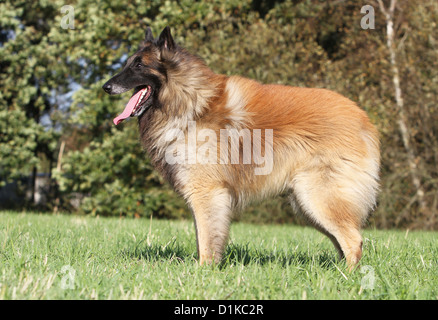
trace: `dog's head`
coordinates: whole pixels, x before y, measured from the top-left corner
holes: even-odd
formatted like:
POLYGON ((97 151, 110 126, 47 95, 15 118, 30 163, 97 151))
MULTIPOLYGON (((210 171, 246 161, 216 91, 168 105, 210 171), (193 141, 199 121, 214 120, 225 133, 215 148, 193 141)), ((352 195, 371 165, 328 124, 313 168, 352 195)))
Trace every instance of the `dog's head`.
POLYGON ((116 75, 106 82, 103 86, 104 91, 111 95, 118 94, 134 89, 133 94, 123 112, 113 120, 116 125, 129 117, 137 117, 143 114, 149 108, 158 103, 158 93, 167 76, 166 72, 166 68, 163 63, 162 57, 165 53, 175 49, 175 44, 169 29, 171 28, 167 27, 163 30, 158 38, 154 39, 151 29, 148 27, 146 31, 144 40, 135 54, 129 57, 121 72, 116 75))

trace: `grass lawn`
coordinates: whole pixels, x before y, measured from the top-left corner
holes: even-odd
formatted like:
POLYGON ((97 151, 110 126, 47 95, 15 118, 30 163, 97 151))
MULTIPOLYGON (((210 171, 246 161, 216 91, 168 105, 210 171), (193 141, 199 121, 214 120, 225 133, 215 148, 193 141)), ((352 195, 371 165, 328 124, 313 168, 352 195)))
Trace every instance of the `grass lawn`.
POLYGON ((351 274, 347 273, 345 263, 337 261, 335 250, 328 239, 313 229, 289 225, 254 225, 238 223, 233 224, 224 262, 218 266, 198 266, 196 259, 196 247, 193 221, 134 220, 130 219, 102 218, 62 215, 26 214, 2 211, 0 215, 0 299, 280 299, 438 299, 438 232, 364 230, 364 253, 361 262, 362 269, 351 274))

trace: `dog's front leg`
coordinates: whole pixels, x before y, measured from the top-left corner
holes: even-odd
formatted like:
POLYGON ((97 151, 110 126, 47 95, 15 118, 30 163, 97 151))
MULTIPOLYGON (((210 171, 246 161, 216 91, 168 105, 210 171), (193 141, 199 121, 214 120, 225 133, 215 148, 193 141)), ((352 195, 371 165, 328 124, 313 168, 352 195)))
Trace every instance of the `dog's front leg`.
POLYGON ((200 265, 204 264, 219 263, 221 259, 228 239, 230 224, 232 213, 232 199, 227 189, 216 189, 207 193, 196 193, 191 196, 189 202, 194 217, 195 223, 199 261, 200 265))

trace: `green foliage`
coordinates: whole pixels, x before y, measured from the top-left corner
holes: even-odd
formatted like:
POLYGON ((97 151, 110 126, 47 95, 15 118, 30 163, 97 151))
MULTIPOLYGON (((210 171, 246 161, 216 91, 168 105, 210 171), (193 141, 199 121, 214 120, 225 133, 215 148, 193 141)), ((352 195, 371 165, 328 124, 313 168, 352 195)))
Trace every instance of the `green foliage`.
POLYGON ((34 155, 34 151, 37 144, 37 139, 38 129, 35 123, 27 119, 23 112, 17 111, 12 111, 0 110, 0 159, 2 159, 0 166, 0 177, 4 179, 1 183, 9 182, 13 179, 19 178, 24 173, 28 172, 32 167, 38 163, 38 158, 34 155))
MULTIPOLYGON (((408 124, 428 208, 425 212, 420 212, 412 200, 415 190, 409 178, 409 167, 398 129, 391 70, 386 45, 386 24, 376 5, 375 30, 363 30, 360 26, 362 4, 355 1, 279 1, 269 2, 245 0, 171 1, 155 0, 115 1, 97 0, 92 3, 84 0, 71 1, 74 11, 74 30, 61 28, 63 1, 28 1, 6 0, 0 4, 1 15, 0 20, 0 121, 0 176, 9 180, 30 172, 36 164, 41 170, 44 160, 55 167, 61 141, 67 142, 61 171, 54 170, 53 174, 59 187, 59 196, 67 210, 69 199, 82 197, 79 211, 95 214, 127 215, 177 217, 189 215, 182 202, 152 169, 138 142, 138 132, 133 120, 114 129, 111 119, 121 111, 130 93, 116 97, 105 95, 100 86, 120 68, 128 55, 133 53, 143 38, 146 25, 150 25, 156 36, 166 25, 170 26, 177 42, 202 57, 215 72, 229 75, 238 74, 266 83, 280 83, 298 86, 323 87, 337 91, 358 102, 367 112, 381 133, 382 151, 382 193, 372 223, 380 227, 401 226, 436 228, 438 219, 438 169, 438 126, 437 94, 438 82, 438 43, 435 30, 438 23, 438 9, 434 0, 420 2, 399 1, 396 10, 396 36, 401 84, 407 109, 408 124)), ((248 208, 253 215, 242 214, 241 219, 282 222, 290 220, 290 211, 283 200, 276 200, 248 208)))
POLYGON ((50 101, 53 94, 59 87, 67 83, 64 78, 59 76, 65 67, 56 60, 60 53, 54 45, 50 43, 47 37, 48 27, 47 21, 54 19, 57 6, 45 2, 7 1, 0 4, 0 10, 2 14, 0 18, 0 54, 1 58, 0 69, 0 85, 1 89, 0 98, 0 170, 1 184, 28 174, 41 162, 41 158, 51 159, 59 137, 53 128, 46 128, 41 122, 43 115, 47 114, 51 108, 57 108, 50 101))

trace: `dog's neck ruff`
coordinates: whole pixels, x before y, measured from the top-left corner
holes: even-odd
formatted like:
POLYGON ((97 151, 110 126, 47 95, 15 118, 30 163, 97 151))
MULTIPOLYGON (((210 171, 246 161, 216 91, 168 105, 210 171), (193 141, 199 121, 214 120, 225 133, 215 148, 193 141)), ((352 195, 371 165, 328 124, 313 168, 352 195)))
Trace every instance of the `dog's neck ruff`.
POLYGON ((189 53, 186 50, 182 49, 173 53, 169 53, 169 57, 163 57, 168 61, 170 66, 167 71, 167 80, 160 93, 159 99, 165 112, 176 117, 185 118, 189 121, 195 120, 205 112, 210 100, 217 94, 216 85, 211 80, 215 75, 211 69, 209 69, 201 59, 189 53))
POLYGON ((209 104, 219 93, 219 85, 218 76, 210 69, 205 64, 201 59, 188 53, 184 50, 165 57, 164 62, 168 61, 167 76, 162 85, 158 93, 158 105, 156 108, 150 107, 139 119, 139 128, 142 143, 150 156, 153 164, 159 169, 167 164, 163 163, 165 149, 173 142, 166 139, 166 134, 174 130, 179 130, 185 133, 188 128, 188 122, 200 119, 209 110, 209 104))

